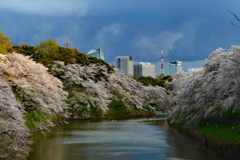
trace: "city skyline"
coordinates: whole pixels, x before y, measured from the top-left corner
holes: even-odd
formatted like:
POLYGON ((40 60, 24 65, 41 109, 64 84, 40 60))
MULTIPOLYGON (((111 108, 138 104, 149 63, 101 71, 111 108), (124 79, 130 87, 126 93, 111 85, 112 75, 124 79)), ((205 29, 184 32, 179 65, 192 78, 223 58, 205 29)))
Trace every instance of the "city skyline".
MULTIPOLYGON (((188 72, 189 67, 190 68, 199 68, 203 67, 204 61, 205 60, 200 60, 198 61, 182 61, 182 71, 187 72, 188 72)), ((136 61, 135 57, 131 57, 133 58, 133 66, 136 65, 141 62, 149 63, 152 63, 150 64, 155 65, 155 77, 156 77, 161 74, 161 58, 159 61, 155 62, 149 62, 149 61, 147 62, 147 58, 146 56, 146 61, 140 57, 139 56, 139 61, 136 61)), ((169 65, 170 61, 168 62, 164 61, 164 68, 165 76, 169 75, 169 65)), ((115 66, 115 61, 108 64, 114 64, 115 66)), ((176 59, 175 61, 177 61, 176 59)))

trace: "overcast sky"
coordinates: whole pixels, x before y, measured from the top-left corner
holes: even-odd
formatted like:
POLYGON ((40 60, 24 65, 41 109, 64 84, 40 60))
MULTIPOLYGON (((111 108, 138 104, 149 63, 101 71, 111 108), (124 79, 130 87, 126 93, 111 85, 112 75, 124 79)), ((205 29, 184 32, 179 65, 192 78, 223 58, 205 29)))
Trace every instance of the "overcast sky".
POLYGON ((143 61, 148 61, 157 65, 156 74, 160 73, 160 67, 159 63, 161 56, 161 47, 164 47, 164 56, 165 66, 167 67, 169 61, 183 61, 183 67, 185 71, 189 68, 202 66, 203 62, 213 51, 219 47, 227 50, 231 48, 231 45, 239 45, 240 41, 240 28, 234 27, 230 22, 240 25, 240 23, 226 10, 228 9, 240 16, 240 0, 134 0, 6 0, 2 0, 0 7, 0 26, 1 32, 10 37, 11 40, 19 45, 22 40, 30 45, 34 44, 36 45, 45 40, 52 38, 61 46, 65 40, 69 40, 74 48, 86 53, 91 49, 101 48, 105 54, 105 61, 109 63, 113 63, 116 56, 127 55, 133 56, 135 62, 139 62, 141 56, 143 61))

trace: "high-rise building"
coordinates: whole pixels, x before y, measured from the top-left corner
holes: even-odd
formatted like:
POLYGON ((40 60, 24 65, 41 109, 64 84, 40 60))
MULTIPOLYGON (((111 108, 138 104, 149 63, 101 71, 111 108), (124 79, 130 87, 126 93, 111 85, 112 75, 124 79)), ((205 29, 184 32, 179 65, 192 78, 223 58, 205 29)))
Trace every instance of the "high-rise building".
POLYGON ((101 48, 97 49, 91 49, 87 54, 88 56, 95 57, 99 59, 105 60, 104 59, 104 54, 101 48))
POLYGON ((174 74, 182 71, 182 61, 171 61, 169 64, 169 75, 172 75, 170 76, 174 75, 174 74))
POLYGON ((154 78, 155 78, 155 65, 151 65, 150 63, 146 62, 141 62, 136 65, 134 65, 134 76, 140 77, 143 76, 147 77, 150 76, 154 78))
POLYGON ((129 76, 127 75, 133 75, 133 60, 132 56, 117 56, 115 59, 115 67, 121 69, 119 70, 123 70, 125 74, 125 75, 129 76))

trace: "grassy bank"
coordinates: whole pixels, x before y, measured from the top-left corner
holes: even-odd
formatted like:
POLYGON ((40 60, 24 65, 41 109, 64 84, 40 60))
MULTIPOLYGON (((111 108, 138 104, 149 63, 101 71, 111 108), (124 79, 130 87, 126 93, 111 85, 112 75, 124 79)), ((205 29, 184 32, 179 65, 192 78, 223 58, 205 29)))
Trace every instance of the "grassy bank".
MULTIPOLYGON (((69 106, 72 108, 71 112, 73 116, 76 115, 80 118, 78 119, 96 119, 121 118, 125 118, 135 116, 145 116, 154 115, 155 113, 155 111, 148 108, 139 109, 133 106, 129 108, 126 104, 130 105, 129 102, 124 101, 122 97, 117 95, 118 96, 113 97, 107 107, 108 109, 109 110, 105 111, 102 110, 94 104, 90 103, 90 108, 87 108, 87 102, 86 104, 78 102, 74 102, 73 104, 77 103, 81 105, 81 107, 77 108, 76 108, 69 106)), ((70 93, 67 98, 68 98, 68 103, 71 104, 72 102, 71 103, 72 98, 75 98, 76 96, 70 92, 70 93)), ((73 118, 76 119, 76 118, 77 117, 73 118)))
POLYGON ((119 98, 112 99, 112 101, 108 106, 109 110, 102 117, 101 114, 98 112, 93 110, 93 107, 92 110, 91 116, 94 118, 101 118, 108 119, 115 118, 113 119, 120 118, 127 118, 135 116, 145 116, 154 115, 155 113, 156 112, 152 111, 148 108, 140 109, 134 108, 131 110, 130 110, 125 106, 123 101, 122 101, 121 97, 117 97, 119 98), (96 114, 93 114, 94 113, 96 114))
MULTIPOLYGON (((222 117, 219 115, 200 121, 202 122, 197 123, 187 124, 185 119, 180 120, 176 123, 170 124, 182 131, 185 132, 203 142, 204 144, 209 146, 217 150, 222 153, 231 155, 236 156, 240 158, 240 117, 237 113, 233 113, 229 111, 227 111, 222 117)), ((168 119, 168 122, 170 122, 170 119, 168 119)))
POLYGON ((221 144, 228 144, 240 147, 240 129, 239 124, 233 124, 235 125, 230 124, 224 125, 218 125, 205 123, 203 124, 202 124, 200 128, 197 129, 198 133, 203 136, 206 137, 211 137, 217 144, 217 142, 221 144))

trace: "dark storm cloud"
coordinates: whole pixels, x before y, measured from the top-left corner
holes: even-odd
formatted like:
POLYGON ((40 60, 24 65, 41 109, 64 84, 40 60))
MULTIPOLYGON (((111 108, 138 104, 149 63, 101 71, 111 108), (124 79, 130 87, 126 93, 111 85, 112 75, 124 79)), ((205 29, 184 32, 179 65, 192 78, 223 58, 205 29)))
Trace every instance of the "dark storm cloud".
POLYGON ((70 40, 72 46, 82 52, 87 52, 91 49, 102 48, 105 54, 105 58, 106 62, 113 62, 115 57, 119 55, 132 55, 135 61, 139 61, 141 56, 143 60, 148 58, 149 61, 156 63, 160 60, 160 51, 162 46, 164 49, 164 56, 165 62, 176 60, 183 61, 201 61, 207 58, 210 53, 219 47, 229 49, 231 45, 239 45, 239 35, 240 29, 231 25, 230 20, 240 24, 227 10, 228 9, 240 16, 239 7, 240 1, 214 0, 210 1, 204 0, 200 1, 180 0, 167 1, 163 0, 133 0, 129 1, 125 0, 100 0, 102 1, 92 0, 87 1, 75 0, 68 1, 62 0, 53 0, 49 1, 43 0, 35 0, 31 1, 23 0, 10 0, 1 2, 0 11, 1 31, 6 35, 14 42, 24 41, 29 44, 39 44, 40 42, 49 38, 53 38, 60 46, 66 40, 70 40))

